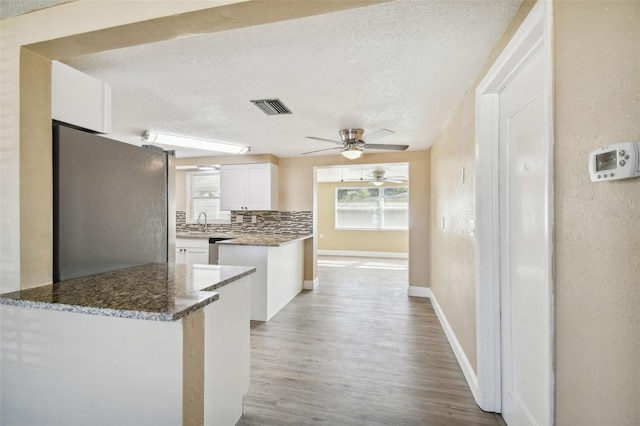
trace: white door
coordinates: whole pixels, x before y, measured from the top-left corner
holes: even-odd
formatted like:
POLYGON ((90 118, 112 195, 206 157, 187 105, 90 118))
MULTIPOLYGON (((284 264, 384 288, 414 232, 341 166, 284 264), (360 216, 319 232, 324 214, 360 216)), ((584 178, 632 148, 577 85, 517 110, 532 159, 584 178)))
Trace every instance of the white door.
POLYGON ((502 366, 502 416, 509 426, 552 424, 552 373, 552 350, 551 329, 549 239, 547 220, 549 193, 549 124, 544 91, 544 68, 543 55, 540 50, 522 66, 500 94, 500 157, 499 161, 500 213, 501 344, 502 366))

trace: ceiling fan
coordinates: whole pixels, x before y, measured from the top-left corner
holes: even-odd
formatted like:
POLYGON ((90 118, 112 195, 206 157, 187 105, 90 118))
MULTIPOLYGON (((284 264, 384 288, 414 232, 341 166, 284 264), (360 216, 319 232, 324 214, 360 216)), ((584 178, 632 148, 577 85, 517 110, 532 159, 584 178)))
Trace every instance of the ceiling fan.
POLYGON ((372 140, 379 139, 395 133, 387 129, 382 129, 366 135, 366 141, 362 139, 365 130, 356 128, 357 129, 343 129, 339 131, 341 141, 330 140, 328 139, 308 136, 305 138, 333 143, 339 145, 339 147, 330 148, 306 152, 302 153, 302 155, 318 152, 339 149, 341 150, 342 155, 351 160, 360 158, 365 148, 366 149, 393 150, 402 151, 408 149, 409 145, 376 144, 372 144, 368 142, 372 140))
POLYGON ((397 176, 385 177, 385 170, 373 170, 371 175, 366 175, 367 179, 359 178, 361 179, 351 179, 354 180, 363 180, 370 181, 372 185, 378 186, 382 186, 385 182, 394 183, 402 183, 408 179, 404 176, 397 176))

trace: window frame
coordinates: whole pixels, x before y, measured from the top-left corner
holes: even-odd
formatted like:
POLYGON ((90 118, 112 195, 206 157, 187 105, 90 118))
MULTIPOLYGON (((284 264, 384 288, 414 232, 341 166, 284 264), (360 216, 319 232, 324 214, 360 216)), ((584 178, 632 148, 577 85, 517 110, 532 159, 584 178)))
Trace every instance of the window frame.
MULTIPOLYGON (((186 224, 197 224, 197 219, 194 215, 194 199, 205 199, 216 198, 214 197, 193 197, 192 191, 193 181, 193 177, 196 176, 220 174, 220 170, 206 171, 200 170, 196 171, 187 171, 185 174, 186 198, 186 224)), ((229 210, 228 214, 228 218, 215 218, 207 217, 207 224, 231 224, 231 213, 229 210)), ((218 209, 219 214, 226 211, 218 209)), ((219 186, 219 191, 221 190, 219 186)))

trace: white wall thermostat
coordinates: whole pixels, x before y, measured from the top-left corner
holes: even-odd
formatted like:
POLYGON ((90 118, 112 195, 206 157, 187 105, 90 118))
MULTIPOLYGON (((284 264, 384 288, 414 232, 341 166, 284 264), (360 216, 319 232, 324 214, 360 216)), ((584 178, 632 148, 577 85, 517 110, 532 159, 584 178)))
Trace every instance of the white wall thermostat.
POLYGON ((591 181, 607 181, 637 177, 640 177, 640 140, 633 142, 624 142, 601 147, 591 152, 589 156, 589 171, 591 181))

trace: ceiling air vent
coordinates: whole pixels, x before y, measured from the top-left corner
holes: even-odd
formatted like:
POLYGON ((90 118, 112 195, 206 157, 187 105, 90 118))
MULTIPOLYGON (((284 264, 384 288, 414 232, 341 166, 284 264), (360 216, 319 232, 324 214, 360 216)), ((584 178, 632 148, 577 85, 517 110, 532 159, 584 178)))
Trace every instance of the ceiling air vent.
POLYGON ((291 114, 291 111, 278 99, 265 99, 261 100, 249 100, 254 104, 267 115, 274 115, 291 114))

